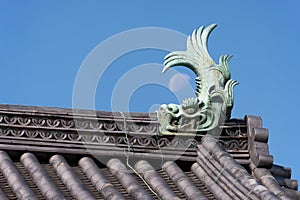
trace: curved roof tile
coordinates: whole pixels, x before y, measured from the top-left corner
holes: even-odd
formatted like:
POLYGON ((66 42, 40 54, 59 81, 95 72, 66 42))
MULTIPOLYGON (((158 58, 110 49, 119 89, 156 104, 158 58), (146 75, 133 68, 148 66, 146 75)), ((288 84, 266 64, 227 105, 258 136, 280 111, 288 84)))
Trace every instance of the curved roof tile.
POLYGON ((175 137, 158 135, 158 123, 154 114, 142 113, 126 113, 122 115, 118 113, 49 108, 0 105, 0 199, 152 199, 300 199, 297 180, 291 180, 291 169, 273 164, 273 159, 268 150, 268 130, 262 127, 262 123, 259 117, 247 116, 245 120, 232 119, 220 126, 223 130, 218 139, 200 132, 196 137, 175 137), (128 127, 124 129, 125 122, 128 127))

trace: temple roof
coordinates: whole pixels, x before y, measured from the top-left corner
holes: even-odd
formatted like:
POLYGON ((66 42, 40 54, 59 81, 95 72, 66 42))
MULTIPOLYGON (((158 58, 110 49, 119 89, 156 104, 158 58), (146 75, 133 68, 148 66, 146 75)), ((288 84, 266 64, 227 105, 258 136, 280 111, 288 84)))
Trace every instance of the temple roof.
POLYGON ((230 119, 220 126, 221 134, 212 136, 204 132, 192 133, 185 133, 179 136, 163 135, 159 134, 159 125, 155 113, 117 113, 97 111, 10 105, 0 105, 0 199, 300 199, 297 180, 291 180, 291 168, 273 164, 273 156, 268 153, 268 130, 262 126, 261 117, 247 116, 243 119, 230 119))

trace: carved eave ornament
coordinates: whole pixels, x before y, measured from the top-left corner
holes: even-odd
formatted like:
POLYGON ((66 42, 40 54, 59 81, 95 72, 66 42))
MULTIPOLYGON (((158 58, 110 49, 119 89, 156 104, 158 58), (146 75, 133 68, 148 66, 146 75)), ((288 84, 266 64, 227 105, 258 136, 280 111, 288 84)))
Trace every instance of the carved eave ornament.
POLYGON ((158 119, 160 123, 160 133, 164 135, 175 135, 179 134, 205 132, 214 130, 226 120, 230 118, 232 107, 233 109, 233 87, 239 83, 236 81, 231 79, 231 75, 228 63, 231 56, 227 55, 220 56, 219 61, 219 65, 215 63, 210 56, 207 47, 207 41, 210 34, 217 25, 213 24, 205 28, 204 26, 203 26, 193 32, 192 36, 189 36, 187 40, 187 51, 177 51, 169 53, 165 58, 163 73, 167 71, 170 68, 176 66, 184 66, 192 70, 196 75, 196 97, 185 99, 181 105, 173 104, 163 104, 157 112, 158 119))

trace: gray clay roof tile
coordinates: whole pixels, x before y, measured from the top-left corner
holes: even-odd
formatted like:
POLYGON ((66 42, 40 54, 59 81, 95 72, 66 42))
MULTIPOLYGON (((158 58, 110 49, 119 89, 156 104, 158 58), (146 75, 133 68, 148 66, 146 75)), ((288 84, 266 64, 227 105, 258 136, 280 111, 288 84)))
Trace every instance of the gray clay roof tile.
POLYGON ((51 108, 32 107, 8 105, 0 105, 0 199, 50 199, 54 200, 69 199, 107 199, 111 200, 128 199, 156 199, 169 200, 188 199, 192 200, 235 199, 300 199, 297 180, 291 180, 291 169, 273 164, 273 156, 268 153, 268 131, 263 126, 260 117, 247 116, 244 120, 231 120, 222 125, 223 131, 219 138, 201 133, 194 138, 165 136, 157 135, 158 123, 154 114, 142 113, 117 113, 51 108), (75 131, 81 131, 87 134, 79 134, 75 131), (87 150, 86 145, 94 149, 87 150), (128 138, 131 142, 128 148, 128 138), (125 124, 130 125, 124 129, 125 124))

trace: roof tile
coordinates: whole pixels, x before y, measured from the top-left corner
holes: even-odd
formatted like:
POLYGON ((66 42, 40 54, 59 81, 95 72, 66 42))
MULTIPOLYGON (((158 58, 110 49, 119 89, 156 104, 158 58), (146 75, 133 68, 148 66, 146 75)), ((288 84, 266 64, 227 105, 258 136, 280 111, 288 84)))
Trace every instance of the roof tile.
POLYGON ((183 193, 184 193, 187 198, 187 199, 194 200, 203 200, 207 199, 199 190, 189 179, 179 167, 172 161, 167 161, 169 162, 164 163, 162 167, 163 169, 177 186, 181 191, 183 193))
POLYGON ((168 185, 161 177, 157 172, 148 162, 144 160, 140 160, 135 164, 135 168, 137 172, 141 174, 145 180, 157 194, 161 199, 177 199, 176 196, 176 195, 168 185))
POLYGON ((201 133, 190 141, 185 135, 182 138, 158 135, 158 124, 155 115, 136 113, 127 113, 123 115, 119 113, 86 111, 77 110, 74 117, 72 109, 64 109, 0 105, 0 162, 0 199, 21 199, 25 198, 36 199, 129 199, 207 199, 211 200, 220 199, 300 199, 300 193, 296 191, 298 187, 297 181, 291 180, 291 169, 274 165, 272 157, 268 151, 268 130, 262 128, 261 119, 249 116, 244 120, 230 120, 224 124, 222 134, 217 139, 201 133), (97 161, 99 155, 104 162, 108 161, 106 165, 97 161), (125 156, 130 156, 130 161, 121 161, 125 156), (129 138, 131 151, 126 153, 129 138), (83 142, 87 143, 92 150, 87 150, 83 142), (78 135, 78 131, 84 131, 88 134, 78 135), (163 147, 161 151, 156 150, 163 147))
POLYGON ((19 172, 17 168, 5 151, 0 151, 0 169, 6 179, 6 180, 12 189, 16 196, 20 199, 28 199, 35 200, 39 199, 37 197, 29 187, 22 176, 19 172))
POLYGON ((128 193, 135 199, 140 199, 151 200, 152 198, 148 193, 137 181, 134 176, 130 173, 122 162, 118 159, 112 159, 108 161, 107 165, 112 174, 116 176, 128 193))
POLYGON ((105 176, 99 169, 98 167, 92 159, 87 157, 83 157, 85 158, 80 159, 79 164, 81 167, 83 171, 89 179, 97 189, 98 191, 102 193, 102 194, 105 199, 114 200, 122 200, 125 198, 121 196, 121 195, 113 186, 105 176))
POLYGON ((38 161, 35 156, 31 153, 26 153, 22 155, 20 159, 23 164, 25 167, 29 172, 33 180, 37 186, 42 192, 43 195, 48 199, 57 200, 61 200, 65 199, 63 195, 57 188, 45 170, 38 161))
POLYGON ((51 157, 50 162, 59 176, 63 182, 68 188, 76 199, 80 199, 93 200, 95 199, 91 194, 84 186, 81 182, 80 180, 73 170, 62 156, 58 155, 55 155, 51 157))

